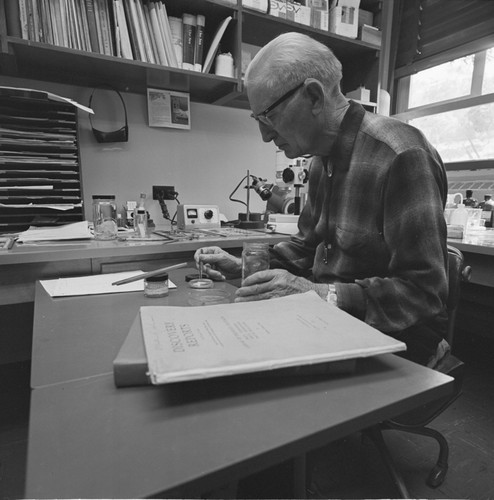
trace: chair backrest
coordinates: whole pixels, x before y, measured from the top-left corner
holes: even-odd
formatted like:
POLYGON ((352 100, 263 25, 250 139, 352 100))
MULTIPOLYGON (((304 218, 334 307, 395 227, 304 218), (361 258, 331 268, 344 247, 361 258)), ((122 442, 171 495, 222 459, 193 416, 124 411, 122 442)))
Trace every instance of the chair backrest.
POLYGON ((461 251, 452 246, 448 245, 447 247, 448 253, 448 277, 449 289, 447 301, 448 323, 447 340, 450 345, 452 345, 457 309, 460 299, 461 293, 461 282, 470 280, 471 269, 470 266, 465 266, 464 257, 461 251))

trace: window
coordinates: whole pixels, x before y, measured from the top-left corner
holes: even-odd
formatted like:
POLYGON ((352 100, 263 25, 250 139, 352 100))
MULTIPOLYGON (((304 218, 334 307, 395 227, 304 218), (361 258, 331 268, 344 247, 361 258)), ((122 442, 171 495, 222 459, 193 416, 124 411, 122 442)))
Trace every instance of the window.
MULTIPOLYGON (((414 74, 400 79, 398 85, 396 117, 408 122, 421 130, 438 150, 445 162, 478 162, 483 165, 485 160, 494 160, 494 46, 485 50, 425 69, 414 74)), ((492 168, 494 162, 489 161, 487 165, 492 168)))

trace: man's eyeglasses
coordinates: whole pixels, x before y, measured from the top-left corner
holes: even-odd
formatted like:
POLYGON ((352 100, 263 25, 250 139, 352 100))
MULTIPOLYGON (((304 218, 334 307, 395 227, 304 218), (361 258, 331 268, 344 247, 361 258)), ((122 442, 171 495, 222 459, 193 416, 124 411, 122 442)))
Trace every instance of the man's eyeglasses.
POLYGON ((299 84, 294 88, 290 90, 283 95, 273 103, 265 109, 265 110, 258 114, 251 113, 250 116, 256 120, 261 122, 270 126, 272 125, 267 115, 274 109, 293 95, 298 90, 305 84, 305 80, 299 84))

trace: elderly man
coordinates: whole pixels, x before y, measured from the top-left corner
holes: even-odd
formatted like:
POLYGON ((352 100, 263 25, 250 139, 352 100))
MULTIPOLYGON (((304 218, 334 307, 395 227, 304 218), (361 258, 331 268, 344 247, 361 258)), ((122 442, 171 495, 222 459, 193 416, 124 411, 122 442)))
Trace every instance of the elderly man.
MULTIPOLYGON (((287 33, 276 38, 259 51, 247 70, 245 81, 253 118, 257 121, 263 141, 272 142, 290 158, 312 155, 306 204, 299 218, 298 233, 288 242, 280 243, 271 250, 271 269, 258 272, 244 280, 236 295, 236 301, 258 300, 315 290, 321 297, 385 333, 404 341, 408 346, 407 357, 431 367, 448 347, 442 339, 446 322, 445 303, 448 292, 446 230, 443 210, 447 193, 446 173, 440 157, 420 131, 398 120, 367 112, 362 106, 345 98, 340 89, 341 65, 330 49, 309 37, 298 33, 287 33)), ((208 274, 215 280, 240 276, 241 260, 216 247, 208 247, 196 252, 195 259, 204 263, 208 274)))

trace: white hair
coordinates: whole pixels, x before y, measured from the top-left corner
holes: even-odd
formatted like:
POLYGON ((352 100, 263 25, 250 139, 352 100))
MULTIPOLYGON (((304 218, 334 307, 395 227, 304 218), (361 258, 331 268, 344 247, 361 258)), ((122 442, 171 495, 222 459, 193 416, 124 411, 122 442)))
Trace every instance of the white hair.
POLYGON ((269 91, 275 90, 286 91, 308 78, 314 78, 320 81, 329 93, 335 86, 339 86, 342 76, 341 64, 330 48, 310 37, 301 33, 292 32, 281 35, 271 41, 258 52, 248 67, 245 77, 245 86, 260 86, 269 91))

